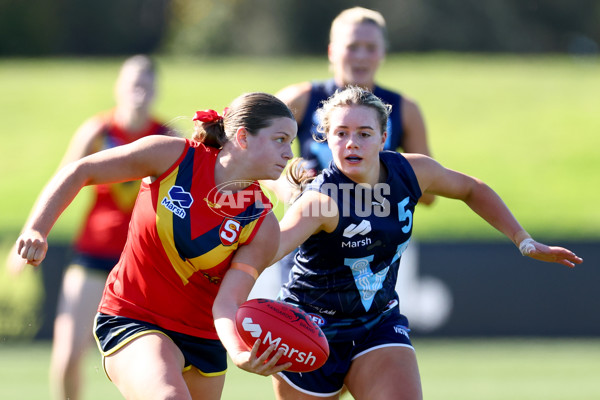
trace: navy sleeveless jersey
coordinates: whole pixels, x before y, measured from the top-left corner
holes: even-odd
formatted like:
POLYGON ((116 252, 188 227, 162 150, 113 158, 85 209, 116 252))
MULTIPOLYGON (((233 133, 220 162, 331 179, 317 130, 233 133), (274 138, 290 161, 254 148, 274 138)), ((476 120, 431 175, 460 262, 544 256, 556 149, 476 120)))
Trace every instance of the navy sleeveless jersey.
MULTIPOLYGON (((323 136, 316 129, 319 123, 316 113, 322 102, 326 100, 336 92, 339 88, 332 79, 325 81, 317 81, 311 83, 311 90, 309 102, 303 120, 299 122, 297 137, 300 144, 300 156, 307 161, 306 168, 320 171, 328 166, 332 159, 331 152, 326 143, 321 143, 314 140, 312 135, 319 137, 323 136)), ((402 97, 400 94, 375 86, 373 92, 378 97, 388 104, 392 105, 392 110, 388 120, 387 128, 388 136, 384 148, 386 150, 396 151, 402 144, 403 129, 402 114, 401 109, 402 97)))
POLYGON ((336 201, 339 214, 339 224, 333 233, 321 232, 311 236, 300 248, 295 258, 290 281, 283 286, 281 296, 283 300, 297 304, 307 311, 339 318, 356 318, 386 311, 386 306, 399 300, 395 288, 401 255, 410 241, 414 210, 421 193, 416 177, 411 166, 401 154, 384 150, 379 154, 388 174, 386 182, 367 189, 356 184, 341 173, 333 163, 305 189, 318 191, 331 197, 336 201))

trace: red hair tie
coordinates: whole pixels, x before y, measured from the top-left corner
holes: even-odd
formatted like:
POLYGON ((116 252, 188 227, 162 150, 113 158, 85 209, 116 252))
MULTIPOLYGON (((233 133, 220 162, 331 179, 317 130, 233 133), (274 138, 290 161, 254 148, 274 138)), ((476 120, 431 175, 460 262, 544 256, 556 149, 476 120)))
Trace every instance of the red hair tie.
POLYGON ((214 122, 218 122, 222 120, 223 120, 223 116, 219 115, 215 110, 209 109, 210 110, 198 111, 196 112, 193 121, 199 121, 207 123, 214 122))

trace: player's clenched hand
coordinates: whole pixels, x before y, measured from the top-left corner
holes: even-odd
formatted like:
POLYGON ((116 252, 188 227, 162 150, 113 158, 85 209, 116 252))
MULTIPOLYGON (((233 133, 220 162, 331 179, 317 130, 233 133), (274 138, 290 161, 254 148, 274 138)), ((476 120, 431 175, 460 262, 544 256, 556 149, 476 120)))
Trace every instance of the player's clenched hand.
POLYGON ((289 362, 280 365, 276 365, 283 354, 284 350, 281 348, 274 352, 276 345, 270 345, 259 357, 257 354, 260 344, 260 340, 257 340, 250 351, 238 353, 236 356, 232 356, 232 361, 240 368, 250 372, 265 376, 271 375, 282 371, 289 367, 293 364, 289 362))
POLYGON ((46 255, 48 248, 47 239, 37 231, 33 230, 27 230, 17 239, 16 248, 18 255, 29 264, 37 267, 42 262, 46 255))
POLYGON ((581 264, 584 260, 571 251, 565 248, 553 246, 548 246, 538 242, 531 240, 522 252, 523 254, 535 259, 542 261, 559 263, 572 268, 577 264, 581 264))

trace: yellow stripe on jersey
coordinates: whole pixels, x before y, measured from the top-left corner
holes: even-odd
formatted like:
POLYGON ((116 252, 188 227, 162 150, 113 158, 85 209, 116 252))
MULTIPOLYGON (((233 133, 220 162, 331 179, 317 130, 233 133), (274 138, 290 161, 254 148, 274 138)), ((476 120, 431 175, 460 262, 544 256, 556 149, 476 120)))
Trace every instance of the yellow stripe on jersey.
MULTIPOLYGON (((198 271, 211 268, 221 263, 225 260, 238 248, 239 244, 242 244, 248 240, 259 220, 253 220, 252 222, 243 227, 237 242, 231 245, 226 246, 222 244, 216 247, 210 251, 200 256, 188 260, 194 265, 187 265, 191 267, 195 266, 196 270, 191 273, 198 271)), ((186 278, 190 276, 190 273, 186 278)))
POLYGON ((239 240, 239 242, 243 244, 244 243, 248 240, 249 236, 253 233, 258 222, 260 218, 257 218, 250 223, 245 226, 242 231, 239 240))
POLYGON ((113 184, 109 185, 109 189, 112 197, 116 205, 123 211, 127 212, 131 212, 134 206, 140 187, 140 181, 131 181, 129 182, 125 182, 113 184))
POLYGON ((171 264, 182 281, 184 285, 187 285, 191 276, 198 271, 210 269, 220 264, 228 258, 239 246, 247 241, 255 229, 259 219, 254 220, 242 228, 237 242, 227 246, 221 244, 200 256, 183 260, 174 245, 175 241, 173 229, 173 213, 166 208, 161 206, 161 202, 165 197, 169 197, 168 192, 177 178, 179 167, 177 167, 166 177, 162 181, 160 185, 157 202, 156 221, 158 234, 171 264))
POLYGON ((188 283, 188 278, 194 272, 188 273, 189 268, 179 255, 174 245, 173 220, 173 213, 160 205, 163 198, 168 197, 168 191, 171 186, 168 181, 174 181, 178 175, 179 167, 176 167, 168 176, 164 178, 160 185, 157 202, 156 217, 156 223, 157 231, 165 252, 174 268, 183 281, 184 285, 188 283), (161 229, 161 227, 171 227, 167 229, 161 229))

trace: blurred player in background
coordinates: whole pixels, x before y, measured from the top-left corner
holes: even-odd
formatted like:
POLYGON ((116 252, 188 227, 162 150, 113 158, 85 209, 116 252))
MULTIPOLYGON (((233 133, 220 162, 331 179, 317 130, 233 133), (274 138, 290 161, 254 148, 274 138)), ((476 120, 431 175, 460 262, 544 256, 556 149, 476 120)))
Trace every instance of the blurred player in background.
MULTIPOLYGON (((81 363, 86 351, 93 342, 92 329, 94 316, 109 272, 117 263, 124 246, 133 207, 140 185, 139 181, 94 186, 92 203, 73 245, 74 253, 71 263, 65 270, 54 324, 53 343, 50 370, 53 398, 76 400, 80 398, 82 381, 81 374, 81 363)), ((122 65, 115 87, 116 106, 109 111, 98 114, 85 121, 75 134, 61 163, 61 167, 71 162, 104 149, 124 145, 149 135, 172 135, 171 131, 151 115, 151 107, 155 97, 156 75, 154 62, 144 54, 129 57, 122 65)), ((13 258, 9 263, 11 270, 16 273, 24 266, 23 262, 13 258)))
MULTIPOLYGON (((322 102, 334 94, 337 90, 353 84, 369 90, 393 107, 386 128, 388 135, 384 149, 397 151, 401 148, 403 152, 430 155, 425 122, 419 106, 411 99, 397 92, 383 88, 375 82, 375 76, 386 55, 387 32, 385 19, 379 12, 361 7, 353 7, 343 11, 333 20, 330 30, 330 41, 328 47, 328 56, 333 77, 329 80, 297 83, 282 89, 276 95, 290 107, 298 122, 298 130, 299 156, 303 158, 303 167, 315 175, 330 164, 332 156, 327 144, 312 139, 321 135, 316 129, 319 123, 316 111, 322 102)), ((283 259, 258 281, 254 296, 273 297, 272 291, 280 286, 264 281, 266 279, 286 281, 293 261, 294 252, 283 259)), ((283 177, 276 182, 264 182, 265 186, 274 191, 281 200, 287 203, 293 196, 286 179, 283 177)), ((424 194, 418 202, 428 205, 434 201, 434 195, 424 194)), ((409 251, 417 251, 414 241, 409 251)))
MULTIPOLYGON (((387 124, 388 137, 385 144, 385 149, 395 151, 402 147, 403 152, 430 155, 424 120, 419 107, 414 101, 397 92, 385 89, 375 83, 375 76, 386 55, 386 22, 379 12, 360 7, 354 7, 343 11, 334 19, 331 26, 328 53, 333 78, 325 81, 303 82, 286 87, 275 94, 287 104, 294 113, 299 125, 298 140, 300 147, 300 156, 305 160, 304 167, 316 173, 328 166, 333 157, 326 143, 315 141, 313 137, 321 137, 316 128, 319 122, 316 112, 321 102, 326 100, 337 90, 350 85, 356 85, 369 90, 392 106, 393 110, 387 124)), ((429 204, 433 200, 433 196, 426 196, 420 201, 429 204)))
POLYGON ((445 168, 429 157, 419 154, 402 154, 383 150, 387 139, 386 128, 390 107, 368 91, 358 87, 350 87, 330 97, 320 110, 320 130, 326 137, 335 162, 310 182, 309 174, 297 174, 301 169, 290 167, 291 179, 305 188, 301 196, 294 202, 281 221, 281 239, 275 261, 300 245, 289 280, 282 288, 281 299, 302 308, 318 322, 329 341, 331 355, 322 367, 313 372, 295 373, 283 371, 274 377, 276 398, 280 400, 338 399, 344 384, 356 400, 422 399, 420 376, 414 350, 410 340, 408 319, 400 313, 399 298, 395 290, 400 260, 411 239, 415 207, 423 193, 461 200, 482 218, 509 238, 523 254, 538 260, 558 263, 571 267, 584 261, 568 250, 560 247, 550 247, 534 241, 518 222, 497 194, 480 180, 445 168))
POLYGON ((127 145, 99 152, 67 165, 48 184, 18 242, 17 253, 33 265, 39 265, 47 251, 47 237, 55 221, 83 186, 143 179, 133 212, 125 246, 117 265, 109 274, 95 321, 94 331, 107 375, 127 399, 220 399, 224 383, 228 353, 235 365, 247 371, 267 376, 289 367, 291 362, 275 367, 284 350, 280 348, 267 363, 276 346, 272 345, 261 357, 256 356, 259 340, 250 352, 235 331, 235 314, 240 304, 245 301, 256 279, 274 256, 278 246, 279 226, 271 205, 256 179, 278 179, 292 155, 291 142, 296 137, 297 125, 290 110, 275 96, 264 93, 247 93, 234 100, 222 117, 213 110, 199 111, 195 117, 195 131, 192 139, 160 136, 149 136, 127 145))

